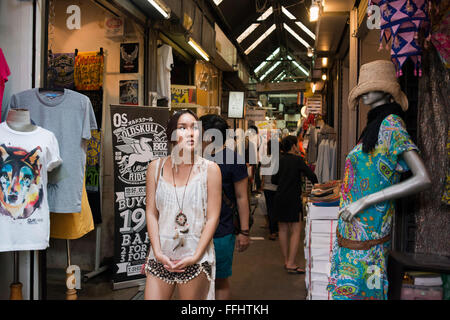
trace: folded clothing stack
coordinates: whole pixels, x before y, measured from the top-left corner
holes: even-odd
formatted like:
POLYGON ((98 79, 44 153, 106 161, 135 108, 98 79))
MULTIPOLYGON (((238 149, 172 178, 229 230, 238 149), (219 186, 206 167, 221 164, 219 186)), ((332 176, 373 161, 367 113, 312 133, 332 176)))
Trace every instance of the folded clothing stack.
POLYGON ((318 206, 328 206, 326 207, 335 206, 339 206, 340 194, 341 184, 341 180, 333 180, 323 184, 315 184, 311 192, 309 200, 313 205, 318 206))
POLYGON ((443 282, 440 274, 425 272, 406 272, 404 280, 402 285, 401 296, 401 300, 443 300, 443 282))
POLYGON ((305 282, 307 290, 307 300, 331 300, 331 297, 326 288, 328 284, 328 277, 330 276, 331 258, 333 242, 336 236, 336 227, 338 223, 338 207, 318 207, 309 203, 307 207, 307 216, 305 230, 305 236, 304 249, 306 264, 306 269, 305 282))

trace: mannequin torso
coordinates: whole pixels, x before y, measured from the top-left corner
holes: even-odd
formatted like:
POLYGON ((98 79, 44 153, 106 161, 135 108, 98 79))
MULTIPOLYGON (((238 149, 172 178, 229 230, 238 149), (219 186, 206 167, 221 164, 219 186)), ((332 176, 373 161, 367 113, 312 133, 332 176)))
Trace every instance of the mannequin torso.
MULTIPOLYGON (((429 176, 421 158, 420 158, 416 150, 402 152, 402 156, 404 160, 413 173, 412 177, 400 183, 391 186, 378 192, 369 195, 360 199, 341 209, 339 213, 343 220, 350 222, 358 213, 367 208, 381 202, 408 196, 427 189, 431 184, 429 176)), ((364 104, 368 105, 373 109, 379 106, 389 103, 391 96, 387 93, 380 91, 372 91, 361 96, 364 104)))
POLYGON ((11 109, 8 113, 6 121, 7 125, 12 129, 16 131, 25 132, 29 132, 34 131, 37 127, 31 123, 29 110, 25 109, 11 109))

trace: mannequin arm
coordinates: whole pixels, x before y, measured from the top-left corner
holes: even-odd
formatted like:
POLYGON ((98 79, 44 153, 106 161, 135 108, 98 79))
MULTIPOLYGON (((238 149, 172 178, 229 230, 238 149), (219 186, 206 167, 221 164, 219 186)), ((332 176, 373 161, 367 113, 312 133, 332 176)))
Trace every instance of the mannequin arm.
POLYGON ((350 222, 355 215, 365 209, 380 202, 404 197, 423 191, 431 186, 431 181, 424 165, 421 159, 415 150, 406 151, 402 154, 405 161, 413 173, 412 177, 404 181, 377 192, 364 197, 352 203, 346 207, 340 210, 339 214, 341 215, 343 220, 350 222))

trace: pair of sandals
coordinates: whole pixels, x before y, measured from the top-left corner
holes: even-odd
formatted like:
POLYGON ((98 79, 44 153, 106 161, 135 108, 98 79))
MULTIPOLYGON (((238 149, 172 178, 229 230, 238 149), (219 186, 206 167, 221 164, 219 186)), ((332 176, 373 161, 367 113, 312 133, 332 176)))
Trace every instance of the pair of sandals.
POLYGON ((291 274, 305 274, 305 270, 299 267, 291 268, 287 268, 286 264, 284 267, 290 275, 291 274))

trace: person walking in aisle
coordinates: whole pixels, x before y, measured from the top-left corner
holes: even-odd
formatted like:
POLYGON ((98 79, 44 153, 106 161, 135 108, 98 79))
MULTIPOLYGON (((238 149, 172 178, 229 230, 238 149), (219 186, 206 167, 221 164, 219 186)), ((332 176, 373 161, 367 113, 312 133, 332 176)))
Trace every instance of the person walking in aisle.
MULTIPOLYGON (((236 248, 238 252, 243 252, 248 248, 250 243, 249 236, 249 218, 248 177, 247 169, 244 159, 235 152, 225 147, 226 136, 226 132, 228 125, 224 119, 217 115, 205 115, 200 118, 205 133, 208 135, 207 131, 211 129, 216 129, 220 133, 223 143, 213 142, 203 144, 207 152, 209 143, 213 143, 216 149, 214 154, 209 155, 204 152, 205 159, 210 157, 219 165, 222 176, 222 201, 219 225, 214 235, 214 244, 216 256, 216 300, 226 300, 230 299, 231 293, 229 278, 232 274, 232 266, 234 249, 236 248), (234 233, 233 217, 232 208, 228 205, 231 204, 238 209, 241 226, 240 232, 236 237, 234 233)), ((206 135, 204 139, 208 139, 206 135)))
POLYGON ((301 221, 303 220, 301 191, 302 175, 305 175, 313 184, 317 182, 317 178, 313 171, 306 165, 303 159, 299 155, 297 138, 293 136, 286 136, 281 143, 281 149, 283 152, 280 158, 279 169, 277 173, 272 178, 272 183, 278 185, 277 191, 275 195, 274 206, 276 213, 276 217, 279 223, 279 239, 280 245, 284 259, 284 265, 287 272, 294 274, 300 274, 306 272, 295 263, 300 241, 300 235, 302 226, 301 221))
MULTIPOLYGON (((268 238, 271 240, 276 240, 278 235, 278 223, 276 219, 276 214, 274 204, 274 199, 277 189, 277 185, 273 184, 271 180, 273 175, 273 174, 269 175, 262 175, 262 186, 264 191, 264 195, 266 203, 268 222, 269 230, 270 234, 268 238)), ((280 154, 272 155, 272 140, 277 140, 278 140, 277 135, 268 133, 271 135, 268 137, 267 146, 267 155, 271 157, 279 157, 280 154)), ((270 168, 271 161, 267 164, 262 164, 260 167, 265 169, 270 168)), ((275 143, 279 143, 278 141, 275 143)))
POLYGON ((186 110, 177 111, 169 120, 167 127, 167 134, 171 144, 171 153, 169 157, 151 162, 147 171, 146 191, 147 195, 146 209, 147 227, 151 243, 151 248, 144 269, 147 276, 145 288, 145 300, 166 300, 172 297, 175 288, 177 285, 180 299, 198 300, 203 299, 214 299, 215 258, 212 238, 219 222, 221 199, 221 176, 219 167, 214 163, 195 154, 196 146, 199 142, 198 118, 192 111, 186 110))

